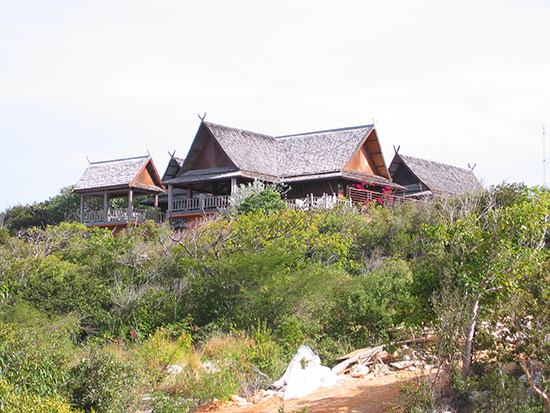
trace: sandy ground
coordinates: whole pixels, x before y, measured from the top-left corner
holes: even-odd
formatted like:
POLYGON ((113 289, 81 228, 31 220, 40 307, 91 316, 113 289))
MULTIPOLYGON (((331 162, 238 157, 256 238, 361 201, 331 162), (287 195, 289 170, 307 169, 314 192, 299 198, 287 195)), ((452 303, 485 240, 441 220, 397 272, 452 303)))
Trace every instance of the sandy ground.
POLYGON ((420 369, 413 371, 400 371, 377 377, 353 378, 347 376, 333 387, 320 389, 305 398, 283 401, 281 397, 275 396, 263 400, 256 404, 240 405, 238 403, 230 402, 223 404, 206 406, 196 411, 199 412, 234 412, 238 413, 253 412, 277 412, 279 408, 283 407, 285 412, 298 412, 306 408, 308 413, 313 412, 370 412, 374 413, 387 412, 391 410, 391 405, 398 402, 400 389, 402 385, 422 376, 428 375, 429 371, 420 369))

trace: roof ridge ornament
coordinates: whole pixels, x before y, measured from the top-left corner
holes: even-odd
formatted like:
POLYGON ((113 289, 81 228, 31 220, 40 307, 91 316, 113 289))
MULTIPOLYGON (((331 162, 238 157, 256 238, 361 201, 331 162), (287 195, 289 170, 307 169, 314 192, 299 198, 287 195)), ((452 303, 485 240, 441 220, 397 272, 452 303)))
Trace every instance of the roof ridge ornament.
POLYGON ((200 122, 204 122, 204 120, 206 116, 207 112, 204 112, 203 116, 201 118, 201 116, 198 112, 197 114, 199 118, 202 121, 200 122))

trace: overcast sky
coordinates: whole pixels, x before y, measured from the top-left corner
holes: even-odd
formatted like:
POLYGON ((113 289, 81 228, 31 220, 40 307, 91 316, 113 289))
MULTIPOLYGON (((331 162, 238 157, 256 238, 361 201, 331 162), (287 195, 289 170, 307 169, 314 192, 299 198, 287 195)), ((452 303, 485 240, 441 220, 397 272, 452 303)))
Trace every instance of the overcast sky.
POLYGON ((485 185, 521 181, 531 185, 543 184, 542 126, 546 124, 550 143, 550 1, 470 1, 369 1, 255 1, 150 1, 0 0, 0 177, 2 185, 0 211, 12 205, 39 202, 57 194, 62 187, 76 183, 89 162, 151 153, 161 175, 168 162, 168 150, 185 157, 199 124, 197 114, 207 112, 206 120, 268 134, 279 135, 375 123, 387 165, 393 157, 393 145, 402 147, 399 152, 464 167, 477 164, 474 172, 485 185))

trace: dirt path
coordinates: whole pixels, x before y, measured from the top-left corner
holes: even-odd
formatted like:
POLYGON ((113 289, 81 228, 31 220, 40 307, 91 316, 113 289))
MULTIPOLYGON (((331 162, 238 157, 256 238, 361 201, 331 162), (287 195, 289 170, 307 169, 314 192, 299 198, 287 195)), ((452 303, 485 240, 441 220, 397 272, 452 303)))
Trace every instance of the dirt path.
POLYGON ((231 402, 216 406, 210 406, 197 411, 202 412, 233 412, 237 413, 254 412, 277 412, 279 408, 284 407, 284 412, 296 412, 307 408, 307 412, 360 412, 377 413, 386 412, 391 409, 390 404, 398 402, 400 389, 402 385, 419 377, 429 374, 429 372, 421 369, 414 371, 401 371, 378 377, 352 378, 348 376, 333 387, 320 389, 305 398, 283 401, 281 397, 275 396, 263 400, 256 404, 241 405, 231 402))

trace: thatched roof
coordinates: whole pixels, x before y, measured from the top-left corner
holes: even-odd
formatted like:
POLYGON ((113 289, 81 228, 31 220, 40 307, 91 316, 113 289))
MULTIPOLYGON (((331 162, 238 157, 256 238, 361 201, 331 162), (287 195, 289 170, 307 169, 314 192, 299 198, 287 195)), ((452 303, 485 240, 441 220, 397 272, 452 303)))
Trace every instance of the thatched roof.
POLYGON ((277 137, 276 141, 278 150, 279 177, 289 177, 316 174, 342 170, 368 134, 372 130, 373 125, 362 126, 329 130, 277 137))
POLYGON ((353 155, 365 142, 372 152, 373 163, 382 176, 376 176, 391 184, 391 180, 383 159, 373 125, 367 125, 275 137, 267 135, 207 122, 202 122, 183 166, 174 178, 164 179, 163 182, 170 184, 179 184, 196 182, 200 179, 207 180, 221 171, 211 168, 198 171, 193 169, 193 164, 199 157, 208 139, 213 138, 220 149, 227 155, 228 164, 226 172, 234 171, 237 175, 267 180, 279 178, 290 181, 313 179, 317 176, 333 173, 341 174, 353 155))
POLYGON ((238 169, 253 172, 269 175, 278 176, 277 151, 277 146, 273 137, 266 135, 207 122, 203 122, 204 124, 212 134, 223 150, 238 169))
POLYGON ((184 162, 184 158, 179 158, 172 155, 164 174, 162 178, 162 181, 166 181, 166 180, 174 178, 182 166, 184 162))
POLYGON ((164 192, 160 179, 150 156, 142 156, 130 158, 120 159, 90 163, 82 176, 73 189, 74 192, 81 193, 88 193, 106 191, 124 191, 132 188, 144 193, 159 193, 164 192))
POLYGON ((427 189, 433 193, 444 193, 454 195, 476 192, 483 188, 471 170, 433 161, 418 158, 401 154, 396 154, 393 159, 389 169, 393 177, 398 167, 402 165, 408 169, 427 189))

